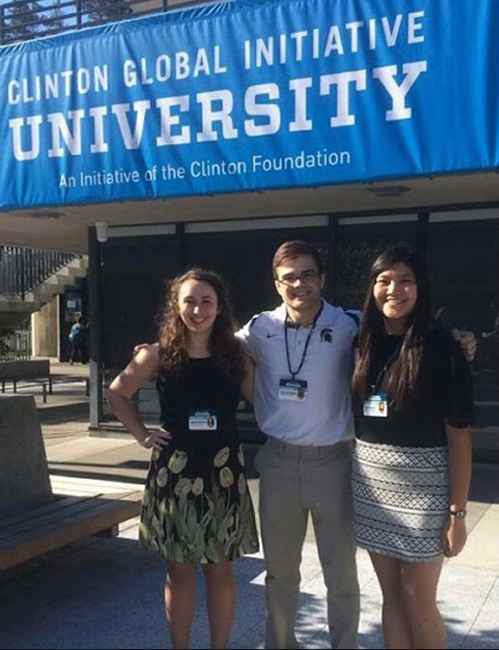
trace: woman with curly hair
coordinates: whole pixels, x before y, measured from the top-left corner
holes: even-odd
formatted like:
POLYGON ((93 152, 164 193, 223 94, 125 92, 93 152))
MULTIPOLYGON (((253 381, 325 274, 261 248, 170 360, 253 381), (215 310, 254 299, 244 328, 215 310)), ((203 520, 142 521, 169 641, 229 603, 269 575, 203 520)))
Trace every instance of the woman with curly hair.
POLYGON ((112 383, 108 392, 108 399, 115 413, 143 447, 152 448, 152 457, 144 493, 140 527, 140 540, 147 547, 158 551, 167 562, 165 604, 174 648, 187 648, 195 605, 197 564, 202 563, 207 586, 207 599, 212 648, 225 648, 228 644, 235 611, 236 595, 231 563, 238 557, 259 550, 253 508, 244 473, 244 460, 236 426, 236 413, 241 390, 248 399, 252 398, 254 370, 235 336, 227 290, 223 281, 215 272, 202 269, 193 269, 171 281, 168 299, 159 330, 159 343, 142 347, 128 366, 112 383), (142 422, 129 398, 152 377, 157 377, 157 388, 160 400, 162 430, 150 432, 142 422))

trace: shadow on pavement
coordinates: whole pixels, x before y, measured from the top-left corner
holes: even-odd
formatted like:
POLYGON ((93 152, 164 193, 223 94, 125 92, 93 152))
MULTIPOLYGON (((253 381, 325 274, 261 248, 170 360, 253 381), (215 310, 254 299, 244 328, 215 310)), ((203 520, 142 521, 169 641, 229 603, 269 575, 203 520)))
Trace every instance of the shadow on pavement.
MULTIPOLYGON (((69 552, 54 554, 34 569, 3 579, 0 573, 0 596, 1 604, 0 645, 3 649, 18 648, 169 648, 169 639, 163 604, 164 564, 156 555, 139 548, 137 542, 129 539, 93 540, 74 546, 69 552)), ((263 586, 251 584, 251 580, 264 571, 263 559, 249 557, 238 560, 235 567, 239 588, 239 607, 233 637, 235 642, 251 628, 261 624, 264 614, 263 586)), ((209 648, 209 640, 203 581, 199 579, 198 604, 193 625, 193 648, 209 648)))
POLYGON ((82 402, 78 402, 78 403, 61 406, 46 407, 37 409, 40 422, 42 425, 51 424, 58 424, 76 422, 89 422, 89 407, 88 403, 82 402))

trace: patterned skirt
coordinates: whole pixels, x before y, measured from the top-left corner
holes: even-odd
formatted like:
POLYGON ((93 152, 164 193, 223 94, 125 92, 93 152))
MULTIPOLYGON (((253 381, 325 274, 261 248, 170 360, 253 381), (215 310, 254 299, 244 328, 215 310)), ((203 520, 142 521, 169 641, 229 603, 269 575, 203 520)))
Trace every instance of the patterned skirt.
POLYGON ((189 449, 177 449, 168 447, 161 452, 153 452, 143 497, 139 539, 142 546, 157 551, 164 559, 182 563, 219 563, 231 561, 242 555, 257 552, 259 547, 253 507, 244 472, 244 459, 242 446, 237 443, 222 445, 200 444, 189 449))
POLYGON ((449 480, 447 447, 427 448, 410 448, 362 442, 358 440, 353 456, 352 483, 355 531, 358 545, 370 551, 408 561, 419 562, 435 560, 443 555, 442 531, 449 517, 449 480))

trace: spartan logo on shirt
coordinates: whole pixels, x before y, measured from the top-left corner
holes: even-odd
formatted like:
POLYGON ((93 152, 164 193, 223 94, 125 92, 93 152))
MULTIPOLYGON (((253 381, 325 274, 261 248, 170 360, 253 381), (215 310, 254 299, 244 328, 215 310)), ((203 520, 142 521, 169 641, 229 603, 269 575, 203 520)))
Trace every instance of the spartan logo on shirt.
POLYGON ((321 330, 320 336, 321 342, 333 343, 333 332, 331 328, 325 328, 321 330))

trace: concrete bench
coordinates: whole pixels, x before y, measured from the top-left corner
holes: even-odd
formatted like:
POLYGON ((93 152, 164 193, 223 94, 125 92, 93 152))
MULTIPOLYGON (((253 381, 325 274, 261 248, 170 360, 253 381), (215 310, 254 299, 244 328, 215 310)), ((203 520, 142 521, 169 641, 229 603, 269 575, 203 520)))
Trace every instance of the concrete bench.
POLYGON ((4 570, 88 536, 115 528, 119 523, 136 516, 140 513, 141 492, 135 484, 115 483, 59 476, 50 477, 39 423, 33 397, 25 396, 0 397, 0 570, 4 570))
POLYGON ((13 387, 13 392, 17 394, 18 382, 34 383, 42 387, 43 398, 43 402, 47 403, 47 393, 53 395, 53 384, 70 383, 76 383, 85 382, 87 398, 89 394, 89 380, 88 376, 80 376, 60 374, 51 374, 49 360, 27 360, 23 361, 0 362, 0 380, 2 389, 2 393, 5 393, 7 384, 11 383, 13 387))
POLYGON ((89 377, 86 375, 78 375, 56 374, 51 373, 48 378, 49 394, 52 395, 53 393, 53 384, 81 383, 85 383, 86 396, 89 397, 89 377))
POLYGON ((22 361, 8 361, 0 362, 0 380, 2 387, 2 393, 5 393, 7 383, 12 383, 13 387, 13 392, 17 393, 17 385, 19 381, 35 382, 41 384, 43 392, 43 401, 46 402, 47 396, 47 387, 49 386, 50 368, 50 364, 49 360, 24 360, 22 361))

